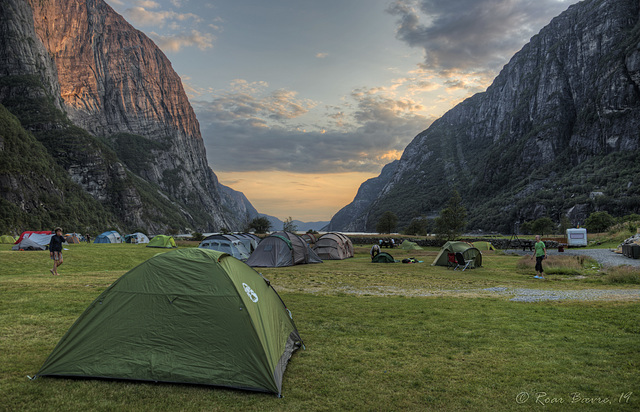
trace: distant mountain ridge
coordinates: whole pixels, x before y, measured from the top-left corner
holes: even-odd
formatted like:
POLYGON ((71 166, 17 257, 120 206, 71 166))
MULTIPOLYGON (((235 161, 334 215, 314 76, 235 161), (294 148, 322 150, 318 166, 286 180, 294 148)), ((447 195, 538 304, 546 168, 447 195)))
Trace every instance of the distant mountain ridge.
MULTIPOLYGON (((329 221, 304 222, 297 220, 293 220, 292 224, 296 226, 298 232, 306 232, 310 230, 315 231, 326 231, 329 221)), ((271 224, 271 231, 278 231, 283 230, 284 223, 285 222, 276 217, 264 214, 259 214, 260 217, 266 217, 271 224)))
MULTIPOLYGON (((0 101, 38 141, 68 173, 69 179, 99 203, 106 222, 115 227, 161 232, 169 229, 211 231, 224 229, 242 230, 255 210, 246 198, 230 195, 220 184, 208 164, 198 122, 182 86, 181 80, 166 57, 152 41, 129 24, 102 0, 3 0, 0 10, 0 101)), ((25 229, 25 216, 36 213, 44 219, 40 224, 47 225, 65 221, 71 224, 74 220, 66 216, 53 216, 46 206, 18 201, 12 203, 12 218, 5 221, 6 225, 16 230, 25 229)), ((13 199, 26 199, 39 188, 22 185, 19 178, 0 167, 0 186, 3 195, 11 191, 13 199)), ((76 221, 77 230, 102 230, 98 227, 82 228, 83 224, 76 221)), ((65 183, 69 189, 56 191, 62 200, 65 190, 77 190, 65 183)))
POLYGON ((377 179, 385 184, 373 199, 360 191, 353 202, 367 204, 361 212, 344 220, 342 210, 332 218, 330 227, 335 230, 374 231, 378 218, 388 209, 398 215, 400 230, 416 217, 438 214, 455 188, 460 193, 469 215, 469 228, 500 231, 510 233, 515 223, 547 216, 558 222, 565 217, 575 224, 581 222, 593 211, 604 210, 616 215, 640 212, 640 68, 640 3, 636 0, 585 0, 570 7, 536 35, 507 64, 486 91, 470 97, 446 113, 426 130, 416 136, 405 150, 392 175, 385 173, 377 179))

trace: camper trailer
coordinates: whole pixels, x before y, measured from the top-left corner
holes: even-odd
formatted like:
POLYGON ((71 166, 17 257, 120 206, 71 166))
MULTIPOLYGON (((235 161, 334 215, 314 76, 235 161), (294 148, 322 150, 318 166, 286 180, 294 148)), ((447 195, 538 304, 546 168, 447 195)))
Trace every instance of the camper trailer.
POLYGON ((566 230, 567 238, 567 246, 572 247, 587 246, 587 230, 584 228, 571 228, 566 230))

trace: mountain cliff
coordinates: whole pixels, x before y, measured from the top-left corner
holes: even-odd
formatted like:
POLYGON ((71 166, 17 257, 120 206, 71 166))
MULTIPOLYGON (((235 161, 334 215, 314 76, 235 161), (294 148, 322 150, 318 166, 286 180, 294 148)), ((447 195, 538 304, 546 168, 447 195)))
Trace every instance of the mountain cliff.
MULTIPOLYGON (((2 0, 0 23, 0 57, 5 62, 0 70, 0 102, 18 119, 25 130, 33 134, 67 173, 72 182, 78 185, 104 208, 106 220, 119 227, 143 229, 154 232, 170 229, 209 231, 225 228, 239 231, 246 222, 246 204, 236 202, 234 197, 224 195, 215 175, 208 165, 198 122, 177 74, 164 54, 142 33, 136 30, 101 0, 2 0)), ((10 190, 25 197, 32 188, 17 185, 10 190)), ((33 209, 21 208, 24 213, 33 213, 33 209)))
POLYGON ((400 229, 414 218, 437 214, 455 189, 461 194, 469 215, 469 228, 510 232, 515 223, 547 216, 558 222, 566 216, 574 223, 582 222, 591 211, 605 210, 615 215, 640 212, 640 3, 636 0, 586 0, 570 7, 536 35, 508 63, 485 92, 474 95, 452 109, 414 138, 404 151, 395 171, 379 194, 362 213, 339 225, 339 213, 332 221, 334 230, 373 231, 380 215, 389 209, 398 215, 400 229))

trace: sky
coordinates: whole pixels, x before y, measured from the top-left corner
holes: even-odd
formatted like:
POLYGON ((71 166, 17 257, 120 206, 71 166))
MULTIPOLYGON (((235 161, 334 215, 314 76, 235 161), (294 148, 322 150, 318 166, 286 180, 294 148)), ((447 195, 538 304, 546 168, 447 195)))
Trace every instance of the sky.
POLYGON ((361 183, 379 174, 383 166, 401 156, 404 148, 436 119, 467 97, 485 90, 509 59, 534 35, 576 0, 141 0, 105 0, 112 8, 156 43, 168 57, 179 76, 197 116, 210 165, 222 184, 244 193, 260 213, 304 221, 328 221, 339 210, 352 201, 361 183))

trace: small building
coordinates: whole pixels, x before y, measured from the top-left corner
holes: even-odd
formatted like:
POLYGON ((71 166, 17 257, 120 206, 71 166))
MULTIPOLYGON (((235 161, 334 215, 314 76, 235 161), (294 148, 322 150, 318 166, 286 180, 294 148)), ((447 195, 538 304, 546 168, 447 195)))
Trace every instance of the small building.
POLYGON ((566 230, 567 238, 567 245, 570 247, 583 246, 587 246, 587 230, 584 228, 571 228, 566 230))

